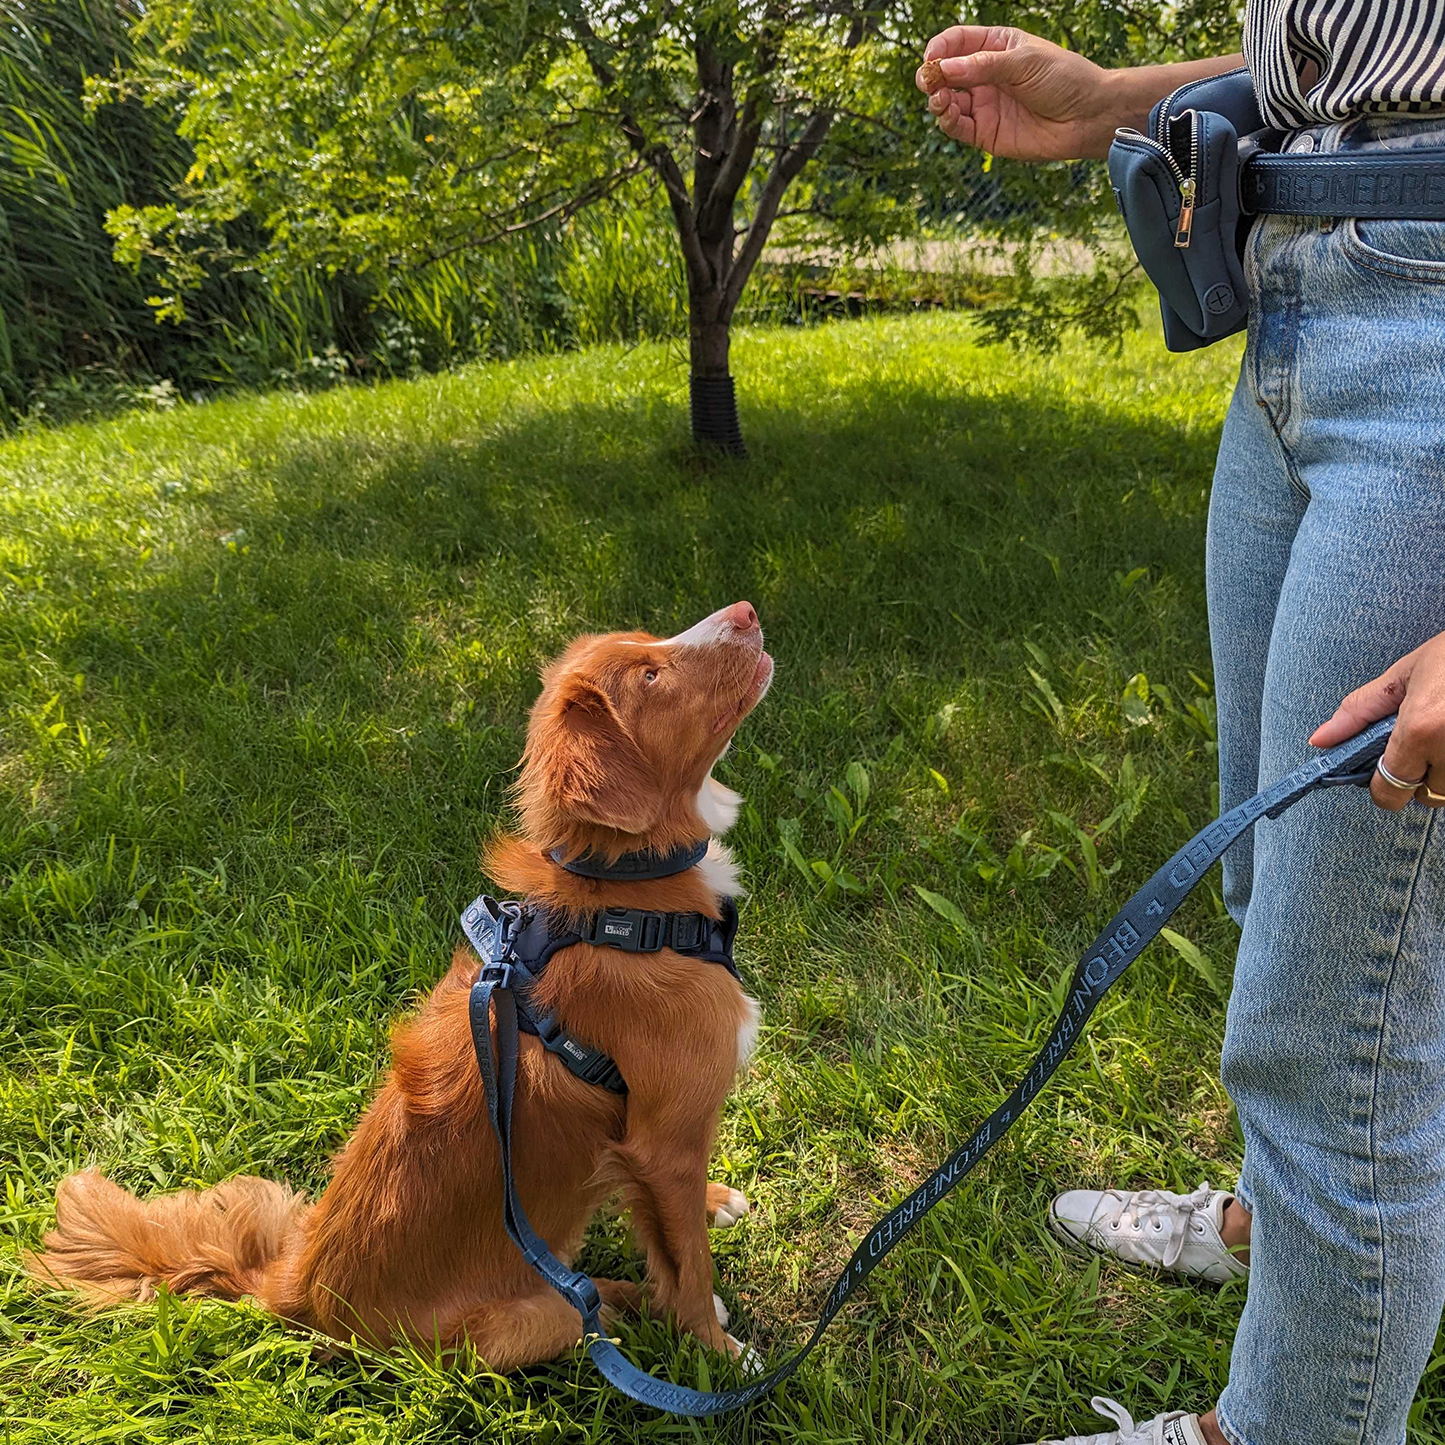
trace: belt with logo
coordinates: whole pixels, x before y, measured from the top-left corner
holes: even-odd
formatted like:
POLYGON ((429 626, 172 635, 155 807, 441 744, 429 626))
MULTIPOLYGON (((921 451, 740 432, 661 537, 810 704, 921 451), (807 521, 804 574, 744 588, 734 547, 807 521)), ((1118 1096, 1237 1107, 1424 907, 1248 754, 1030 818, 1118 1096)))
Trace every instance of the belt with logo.
POLYGON ((1420 149, 1404 152, 1333 153, 1325 155, 1255 153, 1244 158, 1240 178, 1240 208, 1247 214, 1286 214, 1321 217, 1445 219, 1445 150, 1420 149))

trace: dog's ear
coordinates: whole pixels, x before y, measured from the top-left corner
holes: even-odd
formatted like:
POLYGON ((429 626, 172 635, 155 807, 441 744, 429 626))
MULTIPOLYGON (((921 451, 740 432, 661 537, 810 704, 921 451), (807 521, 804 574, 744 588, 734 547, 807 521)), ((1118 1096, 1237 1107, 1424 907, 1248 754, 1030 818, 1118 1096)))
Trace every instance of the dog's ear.
POLYGON ((643 755, 626 731, 606 695, 599 688, 581 679, 568 679, 560 691, 543 758, 539 758, 556 802, 572 817, 631 835, 643 834, 656 822, 659 804, 656 783, 643 755))

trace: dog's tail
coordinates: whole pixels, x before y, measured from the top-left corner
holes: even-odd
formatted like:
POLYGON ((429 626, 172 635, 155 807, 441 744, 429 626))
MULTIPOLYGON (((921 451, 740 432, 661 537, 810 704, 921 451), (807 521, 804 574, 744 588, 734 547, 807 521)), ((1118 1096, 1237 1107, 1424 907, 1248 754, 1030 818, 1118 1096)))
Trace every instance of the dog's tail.
POLYGON ((162 1283, 174 1291, 237 1299, 256 1292, 268 1265, 281 1255, 307 1207, 305 1198, 284 1185, 245 1175, 203 1191, 187 1191, 141 1200, 91 1169, 66 1177, 57 1193, 57 1227, 44 1239, 44 1249, 26 1260, 31 1272, 44 1282, 78 1289, 97 1305, 152 1298, 162 1283))

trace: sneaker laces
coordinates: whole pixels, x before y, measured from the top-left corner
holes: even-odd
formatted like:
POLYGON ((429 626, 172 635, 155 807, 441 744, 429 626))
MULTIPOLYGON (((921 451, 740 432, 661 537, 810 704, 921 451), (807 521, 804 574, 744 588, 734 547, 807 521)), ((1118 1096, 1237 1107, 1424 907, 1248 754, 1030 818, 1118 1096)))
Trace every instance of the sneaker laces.
POLYGON ((1096 1396, 1091 1399, 1091 1408, 1097 1413, 1111 1420, 1119 1429, 1121 1436, 1127 1436, 1135 1432, 1137 1427, 1130 1413, 1118 1402, 1108 1397, 1096 1396))
POLYGON ((1149 1421, 1136 1423, 1127 1409, 1112 1398, 1096 1396, 1091 1401, 1092 1408, 1117 1426, 1117 1432, 1109 1432, 1078 1438, 1078 1445, 1160 1445, 1163 1441, 1197 1439, 1203 1438, 1197 1427, 1191 1429, 1188 1421, 1178 1414, 1161 1416, 1149 1421), (1177 1434, 1170 1426, 1183 1421, 1177 1434))
POLYGON ((1184 1196, 1164 1191, 1148 1190, 1135 1193, 1131 1201, 1120 1213, 1120 1223, 1126 1221, 1141 1231, 1148 1225, 1156 1232, 1168 1233, 1160 1263, 1167 1270, 1175 1267, 1191 1235, 1195 1215, 1207 1214, 1214 1195, 1209 1181, 1205 1180, 1193 1193, 1184 1196))

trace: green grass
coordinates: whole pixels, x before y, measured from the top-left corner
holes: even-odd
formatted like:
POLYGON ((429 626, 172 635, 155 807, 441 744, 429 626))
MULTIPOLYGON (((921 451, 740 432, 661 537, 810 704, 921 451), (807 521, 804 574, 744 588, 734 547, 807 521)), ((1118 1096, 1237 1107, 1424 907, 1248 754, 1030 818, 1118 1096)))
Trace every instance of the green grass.
MULTIPOLYGON (((1242 1295, 1184 1289, 1063 1255, 1038 1222, 1051 1191, 1068 1183, 1193 1184, 1231 1179, 1240 1152, 1215 1069, 1234 932, 1210 886, 1177 923, 1205 963, 1156 945, 1111 996, 1056 1082, 981 1169, 876 1274, 799 1377, 739 1420, 695 1426, 627 1406, 577 1357, 506 1381, 419 1355, 327 1364, 253 1308, 179 1299, 91 1318, 25 1285, 17 1255, 46 1229, 56 1180, 91 1161, 144 1190, 209 1183, 246 1169, 317 1189, 384 1064, 388 1026, 440 975, 479 877, 479 841, 499 822, 539 664, 578 629, 641 625, 668 632, 739 596, 758 605, 779 680, 720 771, 749 801, 734 838, 752 884, 738 956, 766 1019, 753 1069, 726 1110, 714 1173, 748 1190, 756 1213, 715 1241, 721 1289, 748 1339, 778 1353, 798 1338, 855 1234, 958 1140, 1031 1056, 1078 950, 1124 895, 1213 810, 1214 751, 1201 561, 1207 481, 1236 351, 1169 359, 1148 335, 1118 359, 1076 348, 1046 362, 973 347, 957 316, 745 334, 736 347, 752 461, 707 466, 685 448, 685 377, 660 347, 545 357, 370 390, 247 398, 23 438, 0 447, 0 1390, 10 1442, 746 1440, 790 1442, 1019 1440, 1086 1420, 1092 1392, 1119 1395, 1139 1413, 1215 1398, 1242 1295)), ((634 1358, 685 1383, 719 1375, 719 1363, 651 1322, 627 1335, 634 1358)), ((621 1227, 597 1228, 587 1258, 636 1274, 621 1227)), ((1416 1441, 1444 1440, 1438 1374, 1417 1409, 1416 1441)))

